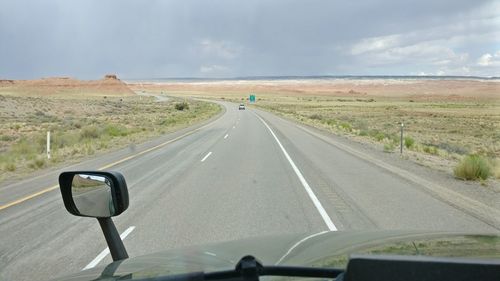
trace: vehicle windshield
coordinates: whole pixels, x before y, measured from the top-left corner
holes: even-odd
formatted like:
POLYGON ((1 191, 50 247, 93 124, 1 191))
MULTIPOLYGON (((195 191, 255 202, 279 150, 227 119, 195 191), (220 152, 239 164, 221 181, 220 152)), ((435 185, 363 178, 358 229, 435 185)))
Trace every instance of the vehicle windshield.
POLYGON ((114 260, 102 230, 115 226, 130 258, 119 265, 122 272, 140 272, 145 267, 162 274, 208 269, 233 268, 241 257, 250 253, 267 264, 344 267, 351 253, 500 258, 500 33, 500 1, 367 1, 357 2, 317 0, 195 1, 1 0, 0 17, 0 280, 49 280, 75 274, 99 273, 114 260), (66 171, 81 171, 69 181, 68 197, 75 202, 63 201, 59 175, 66 171), (94 172, 116 171, 127 184, 94 172))

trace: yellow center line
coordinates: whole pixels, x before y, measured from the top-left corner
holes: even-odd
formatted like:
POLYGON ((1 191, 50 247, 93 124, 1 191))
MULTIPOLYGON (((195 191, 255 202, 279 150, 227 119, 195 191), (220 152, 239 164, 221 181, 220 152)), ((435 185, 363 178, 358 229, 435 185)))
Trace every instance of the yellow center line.
POLYGON ((22 198, 0 206, 0 210, 6 209, 7 208, 18 204, 30 199, 58 188, 59 186, 60 185, 56 185, 42 190, 38 192, 34 193, 22 198))
MULTIPOLYGON (((104 170, 117 165, 126 161, 130 160, 139 156, 157 149, 167 145, 178 140, 194 133, 197 131, 202 129, 212 124, 219 118, 203 126, 196 129, 190 131, 182 135, 150 148, 129 156, 114 162, 101 167, 96 170, 104 170)), ((49 187, 42 190, 26 196, 24 197, 0 206, 0 210, 8 208, 26 201, 48 192, 58 189, 59 185, 55 185, 50 187, 49 187)))

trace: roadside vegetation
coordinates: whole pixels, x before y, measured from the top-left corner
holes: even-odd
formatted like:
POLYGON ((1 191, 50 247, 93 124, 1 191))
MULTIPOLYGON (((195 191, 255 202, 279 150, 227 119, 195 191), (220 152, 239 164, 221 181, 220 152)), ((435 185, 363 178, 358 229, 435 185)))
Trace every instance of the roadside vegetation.
POLYGON ((213 116, 220 111, 220 107, 212 103, 197 101, 172 99, 166 102, 157 102, 154 98, 133 96, 125 97, 94 97, 86 99, 80 98, 36 97, 0 96, 0 171, 0 181, 44 168, 64 163, 74 162, 99 152, 113 150, 144 141, 153 137, 173 131, 213 116), (51 131, 51 158, 47 160, 46 149, 46 141, 47 131, 51 131))
POLYGON ((448 170, 453 170, 457 178, 468 180, 486 179, 491 176, 500 178, 498 162, 500 155, 500 106, 499 102, 479 101, 448 101, 444 100, 432 101, 424 100, 420 101, 383 98, 364 98, 316 97, 308 97, 261 99, 257 106, 302 123, 360 140, 380 145, 383 150, 389 153, 399 151, 400 143, 400 124, 404 121, 404 135, 403 144, 406 157, 410 157, 422 164, 448 170))
POLYGON ((466 180, 486 180, 490 176, 491 172, 491 168, 490 164, 487 159, 479 155, 468 155, 463 158, 454 169, 454 173, 456 177, 466 180))

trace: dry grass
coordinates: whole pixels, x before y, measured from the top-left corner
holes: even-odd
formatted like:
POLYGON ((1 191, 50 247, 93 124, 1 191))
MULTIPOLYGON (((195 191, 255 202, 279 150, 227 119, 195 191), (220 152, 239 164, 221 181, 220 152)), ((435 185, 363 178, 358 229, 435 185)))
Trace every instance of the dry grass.
POLYGON ((359 140, 382 143, 385 151, 389 152, 394 151, 393 146, 399 146, 400 138, 400 123, 404 121, 405 139, 405 149, 417 154, 424 154, 430 156, 418 160, 429 166, 439 165, 448 170, 453 169, 453 163, 457 163, 463 155, 472 154, 478 154, 491 159, 498 159, 500 155, 500 107, 498 102, 482 101, 484 102, 472 101, 451 102, 445 101, 426 101, 412 102, 399 99, 381 98, 376 99, 340 98, 309 97, 299 98, 295 101, 275 99, 271 101, 264 99, 259 102, 257 106, 309 125, 331 131, 338 134, 348 135, 359 140), (439 158, 450 160, 440 165, 439 158))
POLYGON ((491 169, 490 165, 487 160, 482 157, 478 155, 469 155, 463 158, 454 169, 454 173, 456 177, 465 180, 485 180, 489 177, 491 173, 491 169))
POLYGON ((167 102, 156 102, 154 98, 133 96, 116 98, 109 97, 71 98, 4 96, 0 95, 0 170, 0 181, 28 173, 35 170, 81 159, 98 152, 112 150, 143 141, 148 139, 189 125, 208 118, 220 111, 219 106, 211 103, 195 101, 187 101, 184 110, 179 110, 174 107, 181 101, 173 99, 167 102), (51 160, 46 159, 46 131, 51 131, 51 160))
POLYGON ((329 99, 312 97, 308 99, 299 98, 295 101, 263 100, 256 105, 313 125, 341 132, 368 136, 380 141, 385 138, 399 141, 400 123, 404 122, 406 136, 411 137, 414 141, 412 145, 416 149, 430 147, 457 154, 478 153, 493 157, 500 157, 500 117, 499 104, 470 102, 453 103, 447 102, 408 102, 401 100, 378 99, 371 102, 364 99, 341 98, 329 99))

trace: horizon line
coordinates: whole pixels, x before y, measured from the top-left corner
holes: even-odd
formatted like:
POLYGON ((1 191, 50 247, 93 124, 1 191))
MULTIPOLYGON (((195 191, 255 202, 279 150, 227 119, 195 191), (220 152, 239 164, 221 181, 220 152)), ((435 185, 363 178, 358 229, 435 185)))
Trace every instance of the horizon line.
POLYGON ((467 75, 257 75, 253 76, 243 76, 221 77, 206 77, 194 76, 190 77, 188 76, 170 77, 126 78, 119 78, 123 80, 192 80, 221 80, 219 81, 228 80, 243 80, 276 79, 287 79, 322 78, 442 78, 446 78, 491 79, 500 79, 500 76, 489 76, 467 75))

